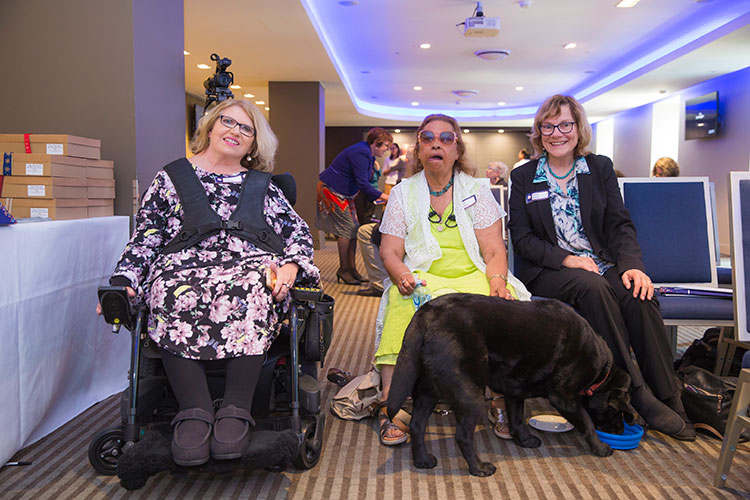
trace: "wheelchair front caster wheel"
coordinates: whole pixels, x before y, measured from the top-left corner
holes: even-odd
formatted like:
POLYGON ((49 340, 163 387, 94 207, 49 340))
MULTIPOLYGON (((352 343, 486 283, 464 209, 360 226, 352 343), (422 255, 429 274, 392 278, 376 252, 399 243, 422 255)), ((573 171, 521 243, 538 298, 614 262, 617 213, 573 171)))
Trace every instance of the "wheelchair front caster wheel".
POLYGON ((102 431, 96 435, 89 447, 88 454, 89 460, 92 466, 99 474, 106 475, 115 475, 119 458, 122 454, 124 445, 124 430, 121 428, 113 428, 102 431))
POLYGON ((312 469, 317 463, 321 455, 323 430, 325 420, 324 415, 320 415, 314 420, 308 423, 303 429, 302 443, 297 456, 292 459, 292 463, 297 469, 302 470, 312 469))

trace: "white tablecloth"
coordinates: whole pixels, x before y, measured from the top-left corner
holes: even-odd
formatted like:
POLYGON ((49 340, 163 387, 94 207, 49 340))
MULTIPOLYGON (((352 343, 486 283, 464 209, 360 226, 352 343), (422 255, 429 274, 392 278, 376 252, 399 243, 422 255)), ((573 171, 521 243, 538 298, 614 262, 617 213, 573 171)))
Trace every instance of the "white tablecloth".
POLYGON ((0 228, 0 468, 18 450, 45 436, 97 402, 126 387, 129 364, 130 336, 124 329, 116 336, 95 312, 98 286, 106 283, 129 237, 129 217, 103 217, 90 219, 25 223, 0 228))

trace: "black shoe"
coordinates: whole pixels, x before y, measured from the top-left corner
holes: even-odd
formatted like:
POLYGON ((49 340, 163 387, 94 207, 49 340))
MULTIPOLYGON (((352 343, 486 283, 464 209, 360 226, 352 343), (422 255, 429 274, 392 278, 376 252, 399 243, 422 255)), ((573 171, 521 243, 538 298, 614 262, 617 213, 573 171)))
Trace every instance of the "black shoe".
POLYGON ((675 434, 670 435, 676 439, 686 441, 695 441, 696 437, 696 431, 694 425, 689 419, 683 405, 680 395, 677 395, 662 402, 670 408, 682 418, 685 423, 685 427, 679 432, 675 434))
POLYGON ((653 396, 645 387, 640 387, 632 391, 631 401, 632 405, 646 422, 648 426, 658 431, 671 436, 680 435, 685 432, 686 422, 673 410, 653 396))
POLYGON ((360 289, 355 293, 360 296, 364 296, 381 297, 383 294, 383 290, 380 290, 370 287, 366 288, 360 289))
POLYGON ((247 449, 249 444, 249 439, 250 425, 256 425, 251 415, 246 409, 238 407, 234 405, 229 405, 216 412, 213 432, 210 442, 210 453, 212 457, 218 460, 227 460, 239 458, 243 456, 247 449))
POLYGON ((209 441, 211 437, 214 420, 214 414, 200 408, 193 408, 178 412, 172 422, 174 429, 171 450, 174 462, 181 466, 195 466, 204 464, 209 460, 210 452, 210 446, 209 441))
POLYGON ((685 425, 681 431, 677 433, 670 434, 670 436, 678 440, 691 442, 696 440, 696 431, 694 426, 689 420, 685 420, 685 425))

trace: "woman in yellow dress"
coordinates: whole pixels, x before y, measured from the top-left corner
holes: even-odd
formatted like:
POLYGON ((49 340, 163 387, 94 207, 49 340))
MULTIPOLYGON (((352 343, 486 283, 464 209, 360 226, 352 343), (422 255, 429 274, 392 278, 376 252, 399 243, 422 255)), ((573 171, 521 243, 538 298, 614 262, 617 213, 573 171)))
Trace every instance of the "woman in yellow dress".
MULTIPOLYGON (((459 126, 455 119, 446 115, 434 114, 425 118, 417 131, 414 174, 393 188, 380 228, 382 235, 380 254, 389 275, 379 309, 376 327, 376 365, 381 369, 383 400, 387 399, 394 368, 406 328, 414 313, 419 294, 428 289, 432 298, 449 293, 462 292, 497 296, 507 299, 529 300, 530 295, 521 282, 508 273, 506 249, 502 237, 501 220, 505 213, 495 200, 485 180, 473 178, 474 169, 468 161, 459 126)), ((405 429, 397 427, 382 411, 379 415, 381 444, 394 445, 407 441, 405 429)), ((489 413, 497 435, 509 438, 501 409, 496 408, 489 413)))

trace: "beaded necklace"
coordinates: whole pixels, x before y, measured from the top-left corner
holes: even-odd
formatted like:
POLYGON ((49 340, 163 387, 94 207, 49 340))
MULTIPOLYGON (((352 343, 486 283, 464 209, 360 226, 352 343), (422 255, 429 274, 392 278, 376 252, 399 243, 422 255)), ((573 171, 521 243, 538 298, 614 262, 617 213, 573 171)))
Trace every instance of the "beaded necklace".
POLYGON ((448 189, 450 189, 453 184, 454 180, 454 175, 452 175, 450 180, 442 190, 436 191, 429 189, 429 183, 428 186, 429 192, 431 196, 439 197, 446 193, 448 189))
POLYGON ((551 166, 548 163, 548 170, 551 175, 555 178, 561 180, 567 178, 574 169, 575 167, 575 161, 573 165, 564 175, 560 176, 556 175, 552 170, 551 166))

